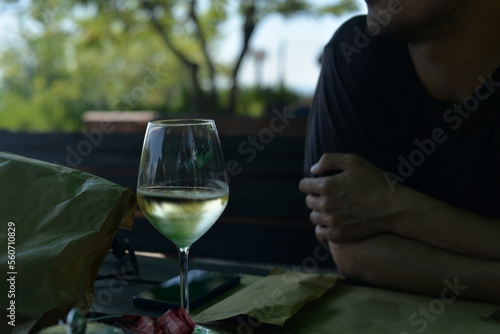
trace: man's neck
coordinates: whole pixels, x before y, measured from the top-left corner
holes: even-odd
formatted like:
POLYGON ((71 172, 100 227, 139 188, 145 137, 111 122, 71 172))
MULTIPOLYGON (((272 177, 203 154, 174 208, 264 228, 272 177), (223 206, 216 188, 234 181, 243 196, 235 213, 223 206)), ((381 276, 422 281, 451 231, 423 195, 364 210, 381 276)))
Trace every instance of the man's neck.
POLYGON ((442 100, 461 102, 473 93, 480 84, 479 77, 486 78, 500 66, 500 22, 497 15, 491 15, 497 8, 500 12, 500 5, 494 9, 484 10, 480 16, 476 7, 473 14, 466 18, 465 23, 454 32, 447 35, 424 41, 409 42, 408 47, 417 73, 423 85, 432 97, 442 100))

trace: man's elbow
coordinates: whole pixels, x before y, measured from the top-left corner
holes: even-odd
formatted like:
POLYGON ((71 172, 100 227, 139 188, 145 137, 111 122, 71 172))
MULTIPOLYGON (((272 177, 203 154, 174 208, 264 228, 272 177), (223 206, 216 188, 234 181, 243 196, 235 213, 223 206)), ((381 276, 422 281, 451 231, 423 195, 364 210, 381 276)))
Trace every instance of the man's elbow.
POLYGON ((335 265, 340 274, 347 277, 354 277, 355 275, 354 271, 355 267, 353 262, 352 253, 351 253, 345 249, 347 245, 342 243, 336 243, 329 240, 329 245, 330 249, 333 259, 335 265))

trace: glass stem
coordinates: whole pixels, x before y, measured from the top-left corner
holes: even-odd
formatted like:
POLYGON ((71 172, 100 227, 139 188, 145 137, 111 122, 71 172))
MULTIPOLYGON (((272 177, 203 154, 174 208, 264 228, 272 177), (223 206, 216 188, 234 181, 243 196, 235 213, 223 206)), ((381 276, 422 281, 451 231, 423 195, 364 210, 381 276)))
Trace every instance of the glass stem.
POLYGON ((190 310, 189 305, 189 292, 188 265, 188 261, 189 247, 182 248, 178 248, 180 264, 180 286, 181 288, 180 295, 181 306, 188 314, 190 310))

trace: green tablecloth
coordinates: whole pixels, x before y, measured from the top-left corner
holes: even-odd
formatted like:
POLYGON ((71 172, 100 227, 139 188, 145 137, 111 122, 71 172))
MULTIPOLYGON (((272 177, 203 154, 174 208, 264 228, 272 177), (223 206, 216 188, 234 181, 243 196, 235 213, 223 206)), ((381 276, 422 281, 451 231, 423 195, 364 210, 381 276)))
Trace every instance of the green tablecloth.
MULTIPOLYGON (((456 299, 451 301, 452 293, 447 294, 448 300, 423 296, 376 288, 340 284, 335 285, 320 299, 305 306, 281 327, 277 326, 260 324, 245 316, 237 317, 229 320, 210 323, 222 333, 294 333, 298 334, 305 333, 382 334, 449 334, 500 333, 500 323, 488 322, 483 319, 500 309, 500 305, 496 304, 475 302, 456 299)), ((161 315, 158 311, 135 308, 132 302, 132 295, 148 287, 146 283, 123 282, 116 278, 109 281, 101 281, 96 287, 98 296, 108 296, 96 301, 94 309, 107 313, 143 314, 153 316, 161 315)), ((150 262, 150 268, 143 266, 143 276, 153 275, 167 278, 166 273, 177 274, 177 260, 155 260, 161 264, 150 262)), ((242 273, 241 285, 229 291, 210 303, 192 311, 193 316, 230 295, 260 280, 262 276, 242 273)), ((252 272, 243 268, 194 262, 190 267, 223 271, 252 272)))

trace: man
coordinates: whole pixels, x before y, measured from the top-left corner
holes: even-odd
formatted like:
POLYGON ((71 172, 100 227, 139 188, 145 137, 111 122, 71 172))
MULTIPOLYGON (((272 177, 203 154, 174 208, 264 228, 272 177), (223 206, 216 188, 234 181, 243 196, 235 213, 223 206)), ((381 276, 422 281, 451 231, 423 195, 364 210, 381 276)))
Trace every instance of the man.
POLYGON ((312 210, 311 217, 318 239, 328 241, 337 267, 345 276, 378 286, 449 298, 446 282, 453 282, 456 295, 466 298, 500 303, 500 19, 500 1, 436 0, 367 0, 368 16, 352 18, 339 29, 324 50, 322 71, 309 119, 306 149, 306 168, 311 173, 299 183, 301 191, 307 194, 306 205, 312 210))

